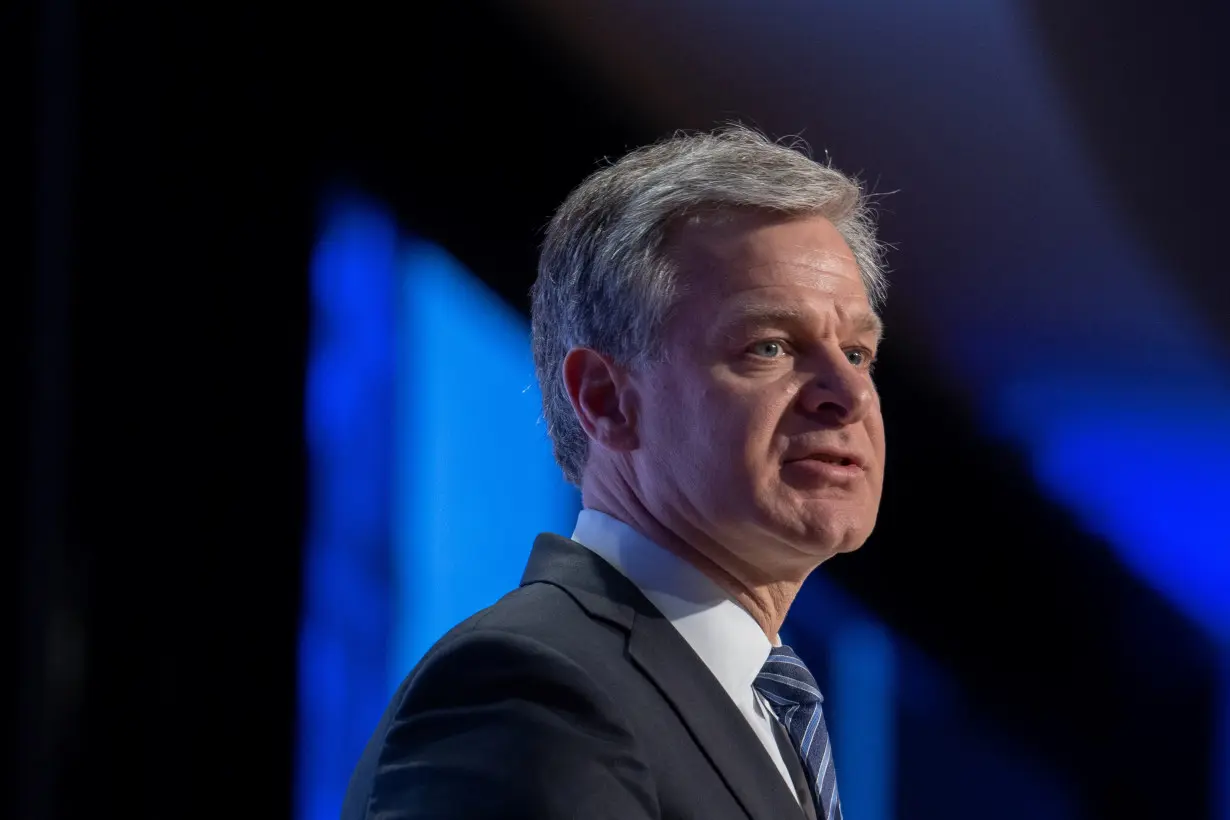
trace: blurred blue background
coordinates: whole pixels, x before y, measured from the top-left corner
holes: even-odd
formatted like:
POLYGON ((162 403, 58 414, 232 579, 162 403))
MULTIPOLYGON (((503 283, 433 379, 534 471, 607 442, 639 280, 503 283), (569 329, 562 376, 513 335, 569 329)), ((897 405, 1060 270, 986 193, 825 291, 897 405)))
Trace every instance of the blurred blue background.
POLYGON ((1230 818, 1230 295, 1221 238, 1229 180, 1225 50, 1230 6, 1186 0, 1161 9, 1138 0, 991 0, 927 4, 880 0, 851 4, 533 0, 414 8, 282 9, 56 1, 17 7, 3 52, 27 83, 10 110, 26 139, 12 156, 13 188, 31 192, 16 228, 21 351, 20 518, 12 595, 18 614, 16 817, 252 813, 305 820, 336 816, 350 770, 395 685, 442 631, 513 586, 537 531, 570 532, 579 499, 552 464, 528 347, 527 296, 543 227, 568 190, 605 159, 672 131, 740 119, 778 136, 797 135, 876 191, 892 269, 885 344, 877 371, 891 444, 881 520, 866 547, 817 572, 792 610, 786 633, 824 685, 851 818, 1230 818))

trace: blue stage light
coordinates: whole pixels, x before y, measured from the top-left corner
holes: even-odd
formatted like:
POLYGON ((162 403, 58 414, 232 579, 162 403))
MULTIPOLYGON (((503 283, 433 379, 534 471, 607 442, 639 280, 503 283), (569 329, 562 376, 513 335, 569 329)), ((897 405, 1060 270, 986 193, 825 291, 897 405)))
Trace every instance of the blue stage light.
POLYGON ((999 424, 1017 440, 1024 443, 1040 486, 1074 513, 1087 530, 1102 537, 1135 572, 1221 644, 1230 644, 1230 390, 1210 378, 1197 382, 1191 371, 1173 384, 1151 384, 1088 373, 1076 378, 1051 377, 1017 381, 1002 391, 995 412, 999 424))
POLYGON ((299 730, 296 773, 296 817, 300 820, 332 820, 338 814, 351 771, 397 684, 434 640, 449 627, 516 587, 535 534, 543 530, 571 532, 580 496, 563 478, 551 455, 529 349, 528 324, 439 248, 402 237, 388 212, 358 197, 339 197, 328 205, 312 263, 312 332, 306 396, 306 420, 311 478, 299 660, 299 730))
POLYGON ((396 683, 446 630, 517 586, 535 536, 544 531, 571 533, 580 504, 579 493, 565 481, 554 460, 541 413, 541 399, 530 351, 528 323, 445 252, 429 243, 408 243, 399 264, 397 436, 392 554, 396 592, 389 664, 390 686, 396 683))
POLYGON ((312 326, 305 404, 310 483, 299 657, 299 707, 295 794, 297 820, 336 820, 350 772, 388 700, 387 661, 390 609, 390 523, 392 516, 391 474, 394 439, 393 408, 395 369, 394 344, 398 239, 396 226, 386 213, 358 199, 342 198, 328 205, 311 266, 312 326))

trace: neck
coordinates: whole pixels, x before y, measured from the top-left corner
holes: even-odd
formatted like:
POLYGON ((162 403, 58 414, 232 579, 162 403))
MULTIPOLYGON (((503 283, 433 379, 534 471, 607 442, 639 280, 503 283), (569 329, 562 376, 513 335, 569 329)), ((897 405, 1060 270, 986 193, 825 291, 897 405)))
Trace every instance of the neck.
POLYGON ((680 522, 665 523, 662 516, 654 514, 634 492, 612 492, 603 482, 591 481, 587 478, 582 489, 582 506, 608 515, 628 525, 658 545, 691 564, 717 584, 755 620, 771 643, 777 645, 779 633, 787 613, 807 575, 803 572, 801 577, 776 578, 740 558, 738 552, 705 535, 698 529, 680 522))

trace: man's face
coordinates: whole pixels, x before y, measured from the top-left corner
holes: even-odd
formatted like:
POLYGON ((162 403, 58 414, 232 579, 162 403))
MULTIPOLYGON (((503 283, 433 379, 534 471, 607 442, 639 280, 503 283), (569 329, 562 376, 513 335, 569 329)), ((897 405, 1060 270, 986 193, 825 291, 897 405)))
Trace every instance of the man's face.
POLYGON ((665 361, 636 369, 638 447, 631 455, 647 506, 660 516, 730 549, 747 565, 767 572, 810 564, 861 546, 874 527, 882 489, 885 442, 879 399, 869 371, 879 343, 879 326, 849 247, 828 219, 810 218, 783 221, 761 215, 740 214, 719 225, 682 227, 671 249, 680 266, 681 296, 664 329, 665 361))

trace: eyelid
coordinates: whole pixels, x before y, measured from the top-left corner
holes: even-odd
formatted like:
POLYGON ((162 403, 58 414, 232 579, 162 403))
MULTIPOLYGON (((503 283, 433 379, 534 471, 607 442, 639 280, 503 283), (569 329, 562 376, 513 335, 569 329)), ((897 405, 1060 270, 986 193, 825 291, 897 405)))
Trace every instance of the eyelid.
POLYGON ((876 351, 868 346, 862 345, 856 345, 842 349, 844 351, 857 350, 862 352, 866 355, 867 359, 866 363, 859 368, 869 370, 874 366, 876 360, 876 351))
POLYGON ((756 339, 747 344, 744 349, 744 353, 751 353, 755 347, 763 344, 772 343, 779 345, 782 349, 784 355, 793 353, 793 348, 787 340, 780 337, 773 336, 771 337, 765 337, 756 339))
MULTIPOLYGON (((743 347, 744 354, 752 354, 755 347, 768 343, 773 343, 781 346, 783 355, 795 355, 796 351, 793 345, 785 338, 781 336, 764 336, 749 342, 743 347)), ((867 362, 859 368, 869 370, 875 363, 877 356, 876 350, 870 346, 859 344, 842 347, 843 353, 852 350, 860 350, 867 358, 867 362)), ((766 358, 761 355, 756 358, 766 358)))

